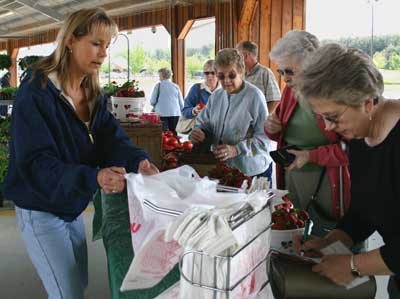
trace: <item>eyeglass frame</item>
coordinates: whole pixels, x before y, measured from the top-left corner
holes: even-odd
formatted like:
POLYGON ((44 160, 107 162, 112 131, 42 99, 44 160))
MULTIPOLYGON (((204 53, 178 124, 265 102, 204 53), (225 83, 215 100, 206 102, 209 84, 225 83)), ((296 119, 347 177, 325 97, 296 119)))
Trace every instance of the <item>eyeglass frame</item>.
POLYGON ((234 72, 229 72, 227 76, 225 76, 225 73, 220 72, 219 71, 216 75, 218 79, 218 80, 223 81, 227 77, 231 80, 237 79, 236 78, 238 75, 238 73, 234 72))
POLYGON ((206 76, 210 75, 215 76, 216 74, 216 72, 214 71, 203 71, 203 74, 206 76))
POLYGON ((335 116, 327 116, 319 114, 314 114, 318 117, 317 118, 322 120, 327 121, 335 125, 338 125, 341 119, 347 110, 350 106, 346 106, 346 107, 342 112, 335 116))
POLYGON ((277 71, 277 73, 281 76, 287 75, 288 76, 293 76, 295 75, 295 71, 291 68, 287 68, 283 69, 284 70, 278 68, 277 71))

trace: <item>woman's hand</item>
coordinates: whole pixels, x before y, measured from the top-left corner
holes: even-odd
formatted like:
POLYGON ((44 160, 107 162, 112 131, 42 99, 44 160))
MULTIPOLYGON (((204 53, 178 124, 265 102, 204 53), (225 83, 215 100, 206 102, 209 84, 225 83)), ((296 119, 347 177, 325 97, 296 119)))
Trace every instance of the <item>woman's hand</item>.
POLYGON ((237 149, 235 146, 224 144, 217 146, 213 153, 216 159, 217 159, 220 161, 225 161, 228 159, 236 157, 238 154, 237 149))
POLYGON ((150 163, 147 159, 140 162, 138 168, 138 173, 142 174, 143 175, 154 175, 158 173, 159 173, 159 171, 157 167, 152 163, 150 163))
POLYGON ((192 114, 195 116, 197 116, 201 111, 202 109, 198 106, 200 105, 196 105, 192 110, 192 114))
POLYGON ((199 128, 194 128, 192 131, 191 136, 190 134, 190 139, 194 144, 198 144, 204 141, 205 139, 205 133, 199 128))
POLYGON ((125 188, 126 182, 125 184, 125 179, 124 174, 125 176, 126 172, 125 168, 121 167, 110 167, 108 168, 104 168, 99 171, 97 175, 97 179, 98 183, 103 190, 107 194, 117 193, 121 193, 125 188))
POLYGON ((305 150, 292 150, 288 149, 287 152, 296 156, 295 160, 286 168, 289 170, 291 170, 296 168, 300 168, 304 166, 305 164, 309 162, 310 158, 310 156, 309 151, 305 150))
POLYGON ((328 278, 332 281, 338 285, 342 285, 342 286, 346 285, 352 281, 356 278, 351 272, 350 261, 351 255, 327 255, 322 257, 322 261, 318 264, 312 267, 312 271, 317 273, 328 278))
POLYGON ((322 255, 320 251, 323 248, 327 246, 331 243, 331 241, 311 235, 308 237, 307 241, 303 243, 302 240, 303 236, 301 235, 295 235, 293 241, 293 248, 299 252, 303 252, 305 256, 314 257, 321 257, 322 255))
POLYGON ((264 131, 269 133, 270 134, 275 134, 281 132, 282 128, 282 125, 279 119, 276 115, 274 111, 273 113, 269 114, 264 124, 264 131))

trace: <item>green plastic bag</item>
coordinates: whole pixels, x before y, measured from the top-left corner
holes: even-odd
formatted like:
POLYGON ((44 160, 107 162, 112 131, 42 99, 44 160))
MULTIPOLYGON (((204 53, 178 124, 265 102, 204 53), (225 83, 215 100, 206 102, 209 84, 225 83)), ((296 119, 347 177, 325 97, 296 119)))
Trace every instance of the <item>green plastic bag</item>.
POLYGON ((150 299, 156 297, 177 282, 180 278, 179 270, 177 264, 164 278, 164 279, 155 286, 151 288, 139 290, 133 290, 125 292, 120 291, 121 284, 128 270, 134 256, 132 245, 130 227, 127 194, 123 193, 114 195, 107 195, 102 191, 97 191, 93 200, 95 209, 95 213, 93 221, 93 241, 102 238, 106 252, 108 268, 109 284, 112 299, 150 299))

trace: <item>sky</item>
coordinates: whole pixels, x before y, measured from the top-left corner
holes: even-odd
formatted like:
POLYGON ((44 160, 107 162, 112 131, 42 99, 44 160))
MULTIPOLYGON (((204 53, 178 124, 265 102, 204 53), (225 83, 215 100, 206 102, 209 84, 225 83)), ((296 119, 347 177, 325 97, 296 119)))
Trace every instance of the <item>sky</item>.
POLYGON ((371 36, 372 22, 372 2, 374 6, 374 35, 400 34, 399 16, 400 10, 400 0, 311 0, 307 0, 306 15, 307 13, 306 24, 306 29, 316 35, 321 39, 328 38, 353 37, 364 37, 371 36))

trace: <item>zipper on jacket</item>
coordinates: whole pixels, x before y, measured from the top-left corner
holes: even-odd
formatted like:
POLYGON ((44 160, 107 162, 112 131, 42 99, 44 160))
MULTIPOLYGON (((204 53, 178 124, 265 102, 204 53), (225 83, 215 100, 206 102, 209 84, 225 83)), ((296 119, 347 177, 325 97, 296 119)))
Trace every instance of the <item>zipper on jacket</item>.
POLYGON ((72 112, 74 116, 78 121, 85 129, 88 135, 89 139, 92 144, 94 144, 94 137, 91 129, 92 129, 93 126, 92 121, 96 120, 95 119, 95 115, 97 111, 96 112, 98 105, 97 100, 94 107, 94 108, 92 112, 91 119, 89 123, 90 130, 86 125, 78 116, 75 109, 74 108, 68 100, 61 94, 59 96, 62 101, 63 102, 64 102, 71 111, 72 112))
POLYGON ((218 143, 221 144, 222 144, 222 139, 225 127, 225 123, 227 116, 228 113, 230 108, 231 102, 230 95, 227 95, 228 101, 228 106, 226 111, 225 114, 223 121, 222 129, 219 137, 218 143))

